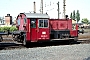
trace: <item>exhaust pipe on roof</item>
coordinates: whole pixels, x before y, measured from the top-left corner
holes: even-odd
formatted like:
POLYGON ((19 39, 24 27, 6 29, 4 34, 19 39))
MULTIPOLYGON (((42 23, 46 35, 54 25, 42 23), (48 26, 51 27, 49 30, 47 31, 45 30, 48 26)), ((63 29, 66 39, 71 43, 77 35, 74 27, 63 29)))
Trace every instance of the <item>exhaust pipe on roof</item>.
POLYGON ((65 14, 65 19, 69 19, 67 14, 66 16, 65 14))
POLYGON ((34 13, 36 13, 36 2, 34 0, 33 4, 34 2, 34 13))

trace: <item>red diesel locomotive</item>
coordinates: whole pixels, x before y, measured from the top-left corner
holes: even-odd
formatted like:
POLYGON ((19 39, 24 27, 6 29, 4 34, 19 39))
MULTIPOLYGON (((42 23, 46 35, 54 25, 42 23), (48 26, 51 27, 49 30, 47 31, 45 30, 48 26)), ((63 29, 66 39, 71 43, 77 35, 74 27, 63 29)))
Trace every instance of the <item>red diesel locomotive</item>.
POLYGON ((13 36, 14 40, 16 40, 22 42, 25 46, 28 42, 32 42, 45 41, 57 40, 61 40, 64 39, 62 40, 68 39, 68 40, 72 38, 74 38, 75 41, 78 37, 78 26, 76 23, 76 29, 73 30, 72 27, 72 20, 70 19, 50 19, 48 15, 46 14, 32 13, 20 13, 17 17, 16 22, 16 26, 18 29, 18 31, 13 32, 13 36))

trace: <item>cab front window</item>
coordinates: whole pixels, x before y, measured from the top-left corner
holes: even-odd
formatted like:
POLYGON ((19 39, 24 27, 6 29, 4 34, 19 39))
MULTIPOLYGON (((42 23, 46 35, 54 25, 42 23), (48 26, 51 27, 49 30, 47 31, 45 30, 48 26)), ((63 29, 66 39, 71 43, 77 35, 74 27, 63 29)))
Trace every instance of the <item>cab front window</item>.
POLYGON ((18 19, 17 22, 18 25, 20 25, 20 19, 18 19))
POLYGON ((26 18, 24 18, 24 24, 26 24, 26 18))

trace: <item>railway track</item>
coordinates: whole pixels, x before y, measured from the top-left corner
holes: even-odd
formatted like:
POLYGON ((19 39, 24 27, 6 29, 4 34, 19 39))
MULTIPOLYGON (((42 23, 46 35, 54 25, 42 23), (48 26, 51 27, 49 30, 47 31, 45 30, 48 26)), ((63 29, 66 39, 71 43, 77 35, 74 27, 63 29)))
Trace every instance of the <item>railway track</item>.
POLYGON ((18 49, 25 48, 22 44, 15 42, 14 42, 10 40, 11 41, 6 41, 0 42, 0 50, 7 50, 18 49))
POLYGON ((1 43, 0 41, 0 50, 10 50, 15 49, 28 48, 32 48, 41 47, 54 46, 67 45, 81 44, 89 44, 90 43, 90 39, 80 39, 77 41, 76 41, 69 43, 69 41, 54 41, 50 42, 36 43, 29 43, 31 44, 26 47, 22 45, 22 44, 9 39, 6 40, 5 38, 1 43))
POLYGON ((80 39, 76 42, 80 42, 82 44, 86 43, 90 43, 90 39, 80 39))

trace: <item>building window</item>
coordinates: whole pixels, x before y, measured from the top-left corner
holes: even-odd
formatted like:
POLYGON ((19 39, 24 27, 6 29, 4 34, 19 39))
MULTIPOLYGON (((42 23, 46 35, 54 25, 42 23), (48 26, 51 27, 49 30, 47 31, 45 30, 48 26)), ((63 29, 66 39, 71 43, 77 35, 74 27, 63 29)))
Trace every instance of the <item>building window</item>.
POLYGON ((2 20, 1 23, 2 25, 2 20))

